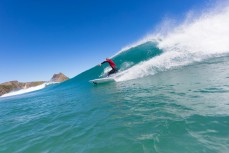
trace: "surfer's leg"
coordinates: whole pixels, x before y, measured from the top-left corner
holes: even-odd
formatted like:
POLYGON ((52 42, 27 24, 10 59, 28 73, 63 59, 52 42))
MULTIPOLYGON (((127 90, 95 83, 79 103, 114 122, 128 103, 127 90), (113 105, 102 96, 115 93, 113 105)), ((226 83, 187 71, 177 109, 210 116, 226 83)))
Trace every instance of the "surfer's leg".
POLYGON ((108 76, 116 72, 116 71, 117 70, 112 68, 112 70, 108 72, 108 76))

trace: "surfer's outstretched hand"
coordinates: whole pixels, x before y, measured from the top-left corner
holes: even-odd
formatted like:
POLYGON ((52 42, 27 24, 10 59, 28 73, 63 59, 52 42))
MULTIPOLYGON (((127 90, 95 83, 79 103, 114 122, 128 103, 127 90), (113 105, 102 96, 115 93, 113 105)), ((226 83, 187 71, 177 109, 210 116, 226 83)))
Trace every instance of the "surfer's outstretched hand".
POLYGON ((98 64, 98 66, 101 66, 101 64, 98 64))

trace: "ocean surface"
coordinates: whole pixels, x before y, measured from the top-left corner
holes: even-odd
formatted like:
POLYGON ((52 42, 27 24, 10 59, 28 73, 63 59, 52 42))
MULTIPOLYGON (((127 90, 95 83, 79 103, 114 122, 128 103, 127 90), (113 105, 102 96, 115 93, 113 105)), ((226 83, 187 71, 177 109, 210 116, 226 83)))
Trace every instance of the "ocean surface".
POLYGON ((206 18, 201 17, 189 24, 185 23, 159 39, 153 38, 132 45, 120 51, 112 59, 118 64, 119 72, 113 76, 116 82, 96 85, 90 84, 89 80, 104 76, 109 69, 106 64, 102 67, 96 66, 63 83, 52 85, 37 91, 9 97, 0 97, 0 153, 106 153, 229 153, 229 56, 228 9, 217 14, 211 14, 206 18), (217 22, 221 24, 212 25, 217 22))

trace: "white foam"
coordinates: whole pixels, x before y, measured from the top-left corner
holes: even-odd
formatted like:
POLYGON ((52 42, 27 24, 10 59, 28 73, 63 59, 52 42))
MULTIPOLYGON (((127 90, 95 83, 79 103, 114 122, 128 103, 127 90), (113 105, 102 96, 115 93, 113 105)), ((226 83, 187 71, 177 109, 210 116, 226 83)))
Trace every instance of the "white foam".
POLYGON ((40 90, 51 84, 54 84, 58 82, 47 82, 45 83, 34 87, 26 88, 28 89, 23 89, 16 91, 5 94, 0 97, 6 97, 18 95, 31 92, 35 91, 40 90))
POLYGON ((138 45, 147 41, 152 40, 157 41, 158 47, 164 51, 160 56, 154 57, 147 61, 142 62, 120 73, 116 76, 115 81, 123 81, 133 79, 150 75, 154 75, 155 73, 169 69, 186 65, 197 61, 201 61, 207 58, 211 57, 220 56, 224 54, 228 54, 229 52, 229 3, 225 3, 224 7, 219 7, 209 10, 198 17, 194 19, 189 17, 181 24, 174 29, 169 32, 165 34, 163 32, 155 34, 148 36, 144 39, 138 43, 133 45, 138 45), (187 20, 190 19, 190 21, 187 20))

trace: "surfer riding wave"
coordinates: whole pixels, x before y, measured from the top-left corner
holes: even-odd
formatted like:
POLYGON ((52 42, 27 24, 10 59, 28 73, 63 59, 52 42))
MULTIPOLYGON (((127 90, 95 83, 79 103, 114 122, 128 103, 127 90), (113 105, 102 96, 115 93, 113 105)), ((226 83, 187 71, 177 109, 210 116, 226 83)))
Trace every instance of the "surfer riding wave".
POLYGON ((110 59, 109 58, 105 58, 107 59, 100 64, 98 65, 100 66, 105 63, 108 63, 112 69, 112 70, 108 72, 107 76, 111 76, 109 75, 116 73, 118 70, 115 63, 110 59))

